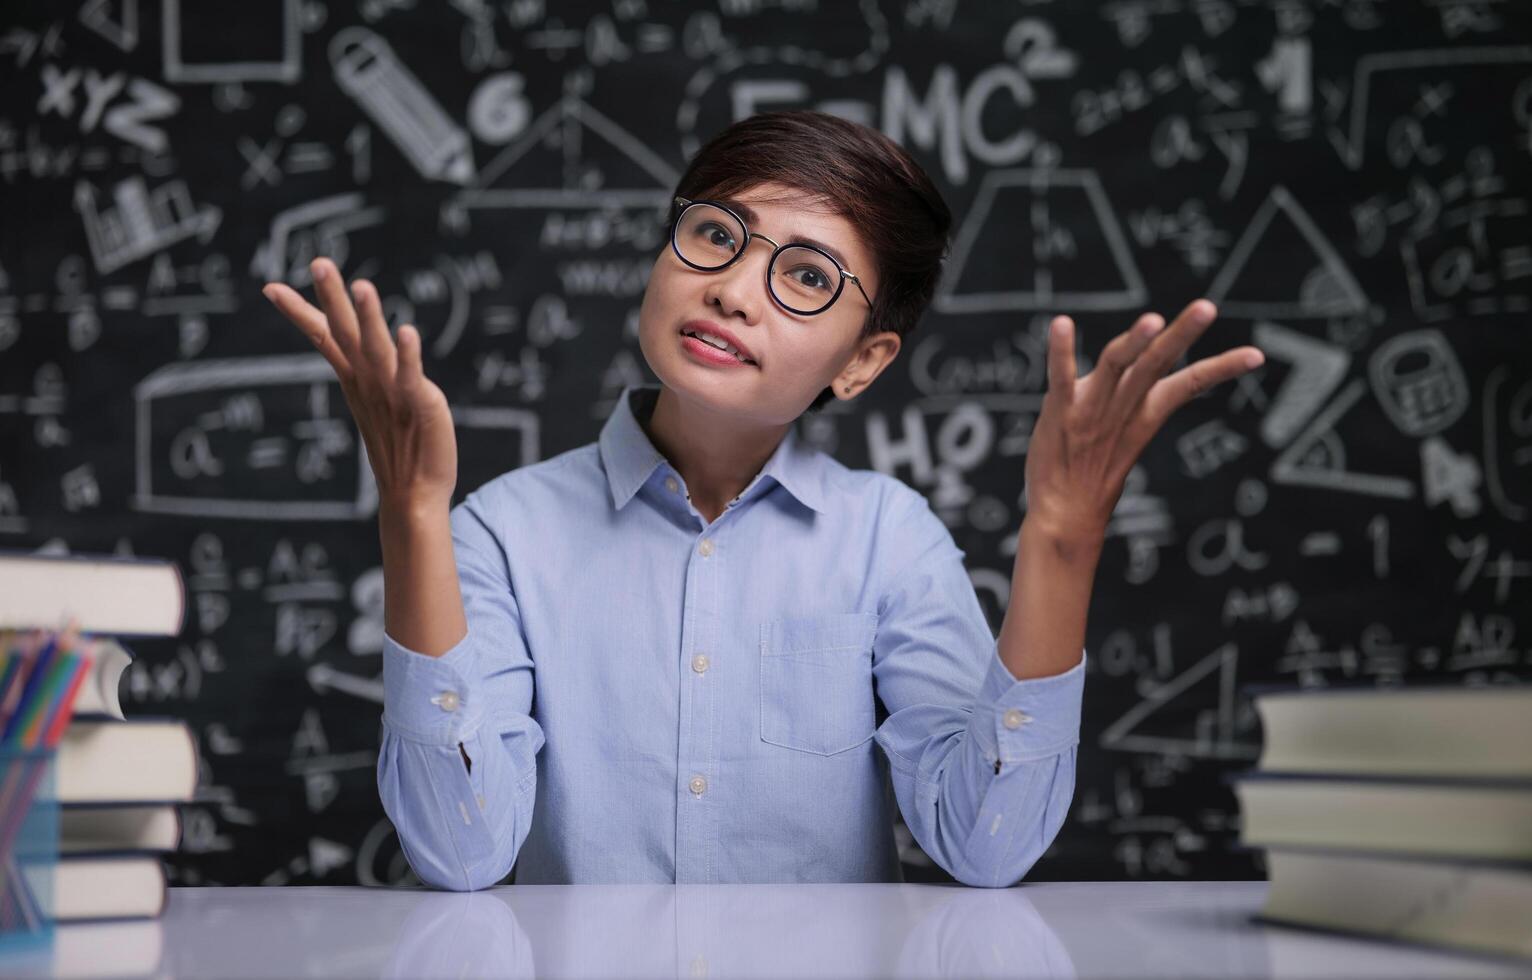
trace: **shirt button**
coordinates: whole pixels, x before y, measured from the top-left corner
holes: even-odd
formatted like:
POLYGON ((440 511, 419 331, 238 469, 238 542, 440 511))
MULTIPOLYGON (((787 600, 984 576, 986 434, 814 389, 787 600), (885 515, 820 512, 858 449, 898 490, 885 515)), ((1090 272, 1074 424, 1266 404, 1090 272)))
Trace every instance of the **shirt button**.
POLYGON ((706 671, 709 665, 709 658, 704 654, 699 654, 693 657, 691 664, 692 668, 696 673, 700 674, 706 671))
POLYGON ((443 711, 450 712, 457 710, 459 703, 459 697, 455 691, 446 691, 439 694, 431 699, 432 703, 437 704, 443 711))
POLYGON ((710 556, 713 552, 713 544, 711 539, 705 539, 700 542, 699 549, 700 553, 705 557, 710 556))
POLYGON ((706 789, 707 784, 705 779, 701 776, 694 776, 690 781, 689 785, 691 790, 694 794, 701 795, 706 789))
POLYGON ((673 477, 666 477, 665 484, 666 488, 672 492, 679 492, 679 485, 677 480, 673 477))
POLYGON ((1012 708, 1007 710, 1004 714, 1003 719, 1003 723, 1007 729, 1016 729, 1021 725, 1031 720, 1029 716, 1017 709, 1012 708))

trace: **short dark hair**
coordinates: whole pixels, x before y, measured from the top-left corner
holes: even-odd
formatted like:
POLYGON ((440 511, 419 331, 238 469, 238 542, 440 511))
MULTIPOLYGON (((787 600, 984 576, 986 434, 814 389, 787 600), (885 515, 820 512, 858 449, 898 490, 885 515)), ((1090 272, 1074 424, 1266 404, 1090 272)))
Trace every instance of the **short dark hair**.
MULTIPOLYGON (((854 225, 872 252, 877 266, 878 288, 860 339, 882 331, 893 331, 903 340, 914 330, 934 295, 949 244, 952 215, 931 178, 906 150, 874 128, 817 110, 784 110, 754 114, 722 130, 697 152, 676 187, 675 195, 689 199, 733 197, 769 181, 809 193, 854 225)), ((806 410, 815 413, 835 396, 827 387, 806 410)))

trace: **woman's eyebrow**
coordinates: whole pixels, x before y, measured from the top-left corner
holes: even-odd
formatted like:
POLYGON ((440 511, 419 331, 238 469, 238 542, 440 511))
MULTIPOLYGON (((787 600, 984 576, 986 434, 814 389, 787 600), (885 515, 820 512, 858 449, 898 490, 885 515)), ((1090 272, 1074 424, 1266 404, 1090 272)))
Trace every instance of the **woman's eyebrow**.
MULTIPOLYGON (((821 249, 830 255, 841 269, 846 269, 847 265, 844 257, 839 250, 829 244, 810 237, 789 235, 786 239, 787 243, 811 245, 821 249)), ((745 203, 732 199, 720 198, 718 202, 726 205, 735 211, 748 222, 752 224, 758 224, 760 220, 759 214, 745 203)))

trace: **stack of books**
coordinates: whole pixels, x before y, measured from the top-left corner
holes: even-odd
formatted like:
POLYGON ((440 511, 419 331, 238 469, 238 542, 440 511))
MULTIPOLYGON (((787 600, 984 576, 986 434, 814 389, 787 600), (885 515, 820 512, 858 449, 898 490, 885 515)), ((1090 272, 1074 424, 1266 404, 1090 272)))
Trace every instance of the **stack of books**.
POLYGON ((177 565, 169 561, 103 556, 50 556, 0 552, 0 629, 30 631, 11 640, 23 663, 36 667, 46 649, 60 646, 50 626, 67 620, 89 654, 74 691, 72 711, 57 737, 54 787, 59 806, 59 855, 51 890, 51 914, 57 923, 154 918, 163 912, 168 892, 162 855, 179 847, 182 829, 177 805, 193 800, 198 779, 197 747, 189 727, 179 718, 125 715, 119 697, 119 684, 134 655, 119 637, 179 635, 185 616, 185 587, 177 565))
POLYGON ((1264 850, 1270 886, 1261 920, 1440 947, 1532 959, 1532 687, 1248 688, 1264 728, 1264 744, 1256 769, 1232 777, 1242 816, 1241 844, 1264 850))

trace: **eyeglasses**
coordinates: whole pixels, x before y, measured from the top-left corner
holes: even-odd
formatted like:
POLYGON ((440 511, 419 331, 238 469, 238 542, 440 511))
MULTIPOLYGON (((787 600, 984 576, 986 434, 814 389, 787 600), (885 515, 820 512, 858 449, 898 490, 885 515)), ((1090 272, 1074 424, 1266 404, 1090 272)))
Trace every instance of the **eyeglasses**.
POLYGON ((776 302, 790 312, 804 316, 822 313, 835 303, 848 280, 855 284, 871 307, 872 303, 858 277, 845 269, 823 249, 804 243, 780 244, 766 236, 750 232, 743 219, 727 206, 719 202, 695 201, 677 197, 673 202, 680 208, 672 224, 671 243, 676 254, 688 267, 707 272, 720 271, 739 260, 753 238, 760 238, 775 247, 767 269, 768 290, 776 302))

